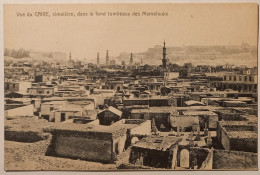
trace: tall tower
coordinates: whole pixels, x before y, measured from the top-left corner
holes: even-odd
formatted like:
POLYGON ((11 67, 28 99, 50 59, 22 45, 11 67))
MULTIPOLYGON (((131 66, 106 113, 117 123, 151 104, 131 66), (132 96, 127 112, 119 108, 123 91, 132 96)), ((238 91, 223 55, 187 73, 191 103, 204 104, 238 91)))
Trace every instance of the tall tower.
POLYGON ((97 53, 97 65, 99 65, 100 64, 99 53, 97 53))
POLYGON ((143 65, 143 59, 141 57, 141 65, 143 65))
POLYGON ((109 54, 107 49, 106 58, 106 65, 110 64, 109 63, 109 54))
POLYGON ((166 53, 165 40, 164 42, 163 51, 163 55, 162 64, 163 68, 167 69, 165 68, 167 68, 167 64, 166 53))
POLYGON ((133 63, 133 53, 131 53, 130 62, 131 66, 133 63))
POLYGON ((69 58, 70 62, 72 58, 71 53, 70 51, 69 58))
POLYGON ((124 60, 122 61, 122 65, 125 69, 126 64, 124 60))

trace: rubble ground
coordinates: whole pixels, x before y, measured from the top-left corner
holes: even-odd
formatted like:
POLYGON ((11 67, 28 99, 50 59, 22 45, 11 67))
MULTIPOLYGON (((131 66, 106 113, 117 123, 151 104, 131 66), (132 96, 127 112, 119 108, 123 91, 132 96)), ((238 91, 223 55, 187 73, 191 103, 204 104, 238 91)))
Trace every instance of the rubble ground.
POLYGON ((46 129, 51 128, 57 124, 42 120, 36 119, 32 117, 17 117, 5 121, 5 132, 8 130, 16 133, 23 132, 32 132, 38 135, 48 135, 47 137, 43 137, 40 141, 32 139, 28 140, 24 140, 18 137, 16 138, 11 137, 14 140, 5 139, 4 146, 4 162, 6 171, 25 170, 103 170, 116 169, 116 165, 112 164, 104 164, 96 162, 92 162, 83 160, 78 160, 49 156, 45 155, 47 151, 51 141, 51 134, 45 132, 46 129))
POLYGON ((18 170, 80 170, 107 170, 111 169, 112 170, 117 168, 114 164, 104 164, 96 162, 92 162, 83 160, 76 160, 49 156, 45 156, 45 152, 46 152, 50 142, 49 138, 48 140, 44 140, 37 142, 32 143, 28 143, 9 141, 5 141, 5 147, 4 162, 6 171, 11 170, 13 171, 18 170))

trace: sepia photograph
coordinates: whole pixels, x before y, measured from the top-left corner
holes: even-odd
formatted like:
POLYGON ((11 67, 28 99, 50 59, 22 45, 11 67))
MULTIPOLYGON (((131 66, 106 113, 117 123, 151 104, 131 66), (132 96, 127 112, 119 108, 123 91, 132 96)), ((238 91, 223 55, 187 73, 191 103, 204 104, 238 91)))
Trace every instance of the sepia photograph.
POLYGON ((111 171, 202 171, 231 170, 240 171, 258 171, 258 24, 258 3, 125 3, 13 4, 5 3, 3 7, 3 16, 4 112, 4 139, 4 171, 111 171))

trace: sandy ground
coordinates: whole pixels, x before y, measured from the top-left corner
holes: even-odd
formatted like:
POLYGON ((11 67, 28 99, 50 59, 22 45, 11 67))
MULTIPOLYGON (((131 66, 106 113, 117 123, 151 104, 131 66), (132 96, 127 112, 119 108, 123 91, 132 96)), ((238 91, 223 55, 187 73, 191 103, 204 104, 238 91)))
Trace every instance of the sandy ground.
POLYGON ((104 164, 100 163, 81 160, 75 160, 71 159, 54 157, 50 156, 45 156, 45 153, 48 147, 49 143, 49 139, 33 143, 26 143, 10 141, 5 141, 5 149, 4 159, 5 157, 4 163, 6 171, 11 170, 77 170, 112 170, 117 168, 114 164, 104 164))
MULTIPOLYGON (((32 132, 36 133, 41 136, 46 134, 50 136, 45 138, 45 139, 40 141, 34 142, 19 142, 13 138, 13 141, 5 140, 4 145, 4 165, 6 171, 19 170, 116 170, 116 164, 104 164, 97 162, 93 162, 82 160, 75 160, 66 158, 62 158, 50 156, 44 156, 47 150, 50 143, 51 138, 50 134, 45 132, 46 129, 55 127, 58 124, 49 122, 44 120, 40 120, 33 117, 17 117, 9 120, 5 120, 5 130, 12 131, 17 133, 22 132, 32 132)), ((24 135, 21 136, 24 137, 24 135)))

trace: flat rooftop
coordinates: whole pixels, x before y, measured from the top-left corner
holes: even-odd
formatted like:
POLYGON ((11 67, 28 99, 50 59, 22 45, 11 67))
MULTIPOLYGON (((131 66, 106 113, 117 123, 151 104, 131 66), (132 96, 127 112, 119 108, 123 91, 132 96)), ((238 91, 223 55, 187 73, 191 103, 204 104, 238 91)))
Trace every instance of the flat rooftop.
POLYGON ((134 147, 137 147, 147 149, 157 150, 161 151, 165 151, 170 148, 174 145, 178 144, 181 140, 182 139, 178 137, 164 136, 166 137, 160 136, 149 136, 144 138, 134 145, 134 147))
MULTIPOLYGON (((158 107, 151 107, 147 108, 147 106, 148 105, 146 105, 142 107, 146 107, 145 109, 132 109, 132 113, 149 113, 147 112, 156 113, 168 112, 170 113, 172 111, 189 111, 208 112, 213 111, 218 109, 222 109, 222 107, 208 106, 198 106, 182 107, 174 107, 170 106, 158 107)), ((138 107, 137 104, 136 107, 138 107)), ((215 113, 214 114, 215 116, 215 113)))
POLYGON ((150 107, 147 109, 132 109, 132 112, 130 113, 150 113, 148 112, 153 113, 169 113, 173 110, 175 110, 175 108, 169 107, 150 107))
POLYGON ((211 111, 183 111, 183 113, 182 111, 183 115, 212 115, 216 116, 217 114, 211 111))
POLYGON ((101 125, 83 124, 66 123, 62 123, 62 124, 53 130, 58 131, 67 131, 87 133, 109 133, 114 134, 112 133, 118 132, 126 129, 124 125, 118 125, 117 127, 113 127, 113 125, 107 126, 101 125))

